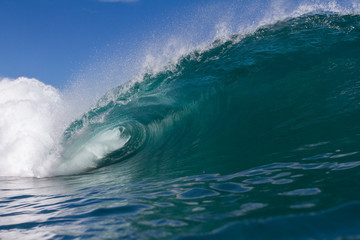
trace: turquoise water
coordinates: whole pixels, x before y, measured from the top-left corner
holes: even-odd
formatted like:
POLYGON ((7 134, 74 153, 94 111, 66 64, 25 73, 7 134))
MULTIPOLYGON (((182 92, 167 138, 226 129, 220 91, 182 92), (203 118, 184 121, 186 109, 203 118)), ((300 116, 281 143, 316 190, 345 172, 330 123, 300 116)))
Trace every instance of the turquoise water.
POLYGON ((360 112, 360 17, 356 15, 316 14, 289 19, 263 27, 248 35, 234 35, 226 41, 217 40, 205 50, 195 50, 160 72, 145 74, 141 80, 129 82, 109 91, 93 108, 69 126, 63 135, 61 160, 52 171, 53 177, 40 178, 0 177, 0 239, 45 239, 101 238, 108 239, 315 239, 360 238, 360 176, 359 172, 360 112))

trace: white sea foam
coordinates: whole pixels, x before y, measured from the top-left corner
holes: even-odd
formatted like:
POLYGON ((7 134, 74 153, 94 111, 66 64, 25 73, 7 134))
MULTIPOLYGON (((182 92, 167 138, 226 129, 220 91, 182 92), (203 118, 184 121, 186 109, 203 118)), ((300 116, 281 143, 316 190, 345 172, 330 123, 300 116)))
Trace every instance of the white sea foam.
POLYGON ((22 77, 15 80, 3 79, 0 82, 0 176, 42 176, 46 175, 51 164, 58 155, 59 137, 62 133, 64 122, 59 118, 63 113, 63 102, 59 93, 56 89, 37 80, 22 77))
POLYGON ((110 130, 106 129, 95 136, 88 139, 83 139, 76 147, 73 153, 64 157, 62 146, 63 133, 74 118, 72 107, 62 96, 58 90, 35 79, 21 77, 15 80, 9 79, 4 79, 0 80, 0 176, 44 177, 48 176, 77 173, 91 168, 96 166, 98 160, 102 159, 107 154, 123 146, 128 139, 121 136, 122 130, 117 128, 110 130))

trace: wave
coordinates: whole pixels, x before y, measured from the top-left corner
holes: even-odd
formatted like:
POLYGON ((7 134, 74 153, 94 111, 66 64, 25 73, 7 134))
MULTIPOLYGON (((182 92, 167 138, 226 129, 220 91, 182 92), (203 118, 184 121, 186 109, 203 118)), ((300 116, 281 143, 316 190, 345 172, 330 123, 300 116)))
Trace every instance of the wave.
MULTIPOLYGON (((211 160, 214 167, 220 158, 228 165, 236 159, 256 156, 261 157, 284 151, 291 151, 299 146, 314 142, 335 141, 344 137, 354 137, 347 132, 356 132, 357 126, 355 122, 359 96, 356 90, 359 83, 357 67, 359 63, 358 53, 359 33, 358 16, 320 15, 307 15, 262 28, 248 36, 233 35, 231 40, 223 42, 215 42, 212 47, 205 51, 195 51, 179 60, 177 64, 159 73, 145 74, 141 81, 121 86, 110 91, 99 102, 97 106, 84 115, 82 119, 73 123, 66 133, 66 139, 72 144, 77 141, 77 133, 86 127, 86 132, 99 132, 106 126, 120 125, 128 130, 128 136, 137 139, 124 145, 132 159, 146 159, 150 161, 156 158, 171 163, 177 162, 188 163, 179 165, 189 166, 195 162, 205 163, 211 160), (339 129, 329 133, 329 129, 339 129)), ((125 160, 124 155, 115 152, 107 157, 112 163, 125 160)), ((105 158, 96 164, 101 167, 104 162, 108 163, 105 158)), ((240 163, 244 167, 249 163, 240 163)))
POLYGON ((34 79, 21 78, 14 80, 0 80, 0 91, 4 93, 0 98, 0 132, 1 176, 34 176, 38 177, 78 173, 122 161, 140 162, 145 161, 155 161, 165 169, 176 169, 180 171, 190 167, 216 171, 230 172, 236 169, 245 169, 266 163, 270 156, 300 154, 299 147, 321 142, 325 142, 347 150, 356 151, 360 100, 359 90, 360 86, 360 17, 355 14, 322 13, 297 16, 270 24, 261 23, 253 32, 245 34, 235 34, 217 40, 205 48, 193 50, 180 57, 174 62, 154 71, 149 69, 131 81, 108 91, 90 110, 74 121, 75 114, 69 110, 67 99, 56 90, 34 79))

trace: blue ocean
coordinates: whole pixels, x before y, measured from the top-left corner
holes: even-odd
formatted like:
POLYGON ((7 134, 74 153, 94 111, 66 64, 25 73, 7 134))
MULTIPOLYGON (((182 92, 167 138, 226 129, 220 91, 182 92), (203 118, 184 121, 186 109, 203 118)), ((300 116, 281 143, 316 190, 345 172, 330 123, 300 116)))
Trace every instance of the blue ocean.
POLYGON ((259 22, 252 30, 235 32, 183 53, 159 68, 147 68, 133 78, 107 90, 104 95, 84 111, 74 112, 76 102, 69 103, 66 94, 37 80, 23 77, 15 80, 3 79, 0 84, 0 239, 233 239, 360 239, 360 17, 355 10, 334 10, 330 8, 307 11, 268 21, 259 22))

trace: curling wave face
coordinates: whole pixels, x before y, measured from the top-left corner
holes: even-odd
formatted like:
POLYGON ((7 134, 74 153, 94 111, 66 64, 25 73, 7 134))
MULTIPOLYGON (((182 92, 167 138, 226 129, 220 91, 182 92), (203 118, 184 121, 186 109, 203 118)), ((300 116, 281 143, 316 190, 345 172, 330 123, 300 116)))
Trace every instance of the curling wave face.
POLYGON ((290 154, 299 147, 314 143, 325 142, 332 144, 340 141, 343 148, 347 148, 352 152, 356 151, 359 113, 359 46, 359 16, 345 15, 309 15, 261 28, 253 34, 244 36, 234 35, 230 40, 214 42, 208 50, 194 51, 163 71, 155 74, 145 74, 141 81, 128 83, 110 91, 99 101, 98 105, 69 127, 65 134, 65 141, 74 145, 78 141, 84 141, 84 134, 93 134, 120 126, 126 134, 128 142, 121 144, 127 151, 114 151, 103 161, 98 161, 98 166, 105 164, 122 161, 130 157, 135 161, 142 158, 149 162, 162 161, 161 165, 176 165, 178 170, 192 166, 208 166, 206 170, 215 171, 221 166, 222 171, 230 171, 234 168, 245 168, 268 162, 267 157, 276 154, 290 154), (78 137, 80 131, 86 132, 78 137))

